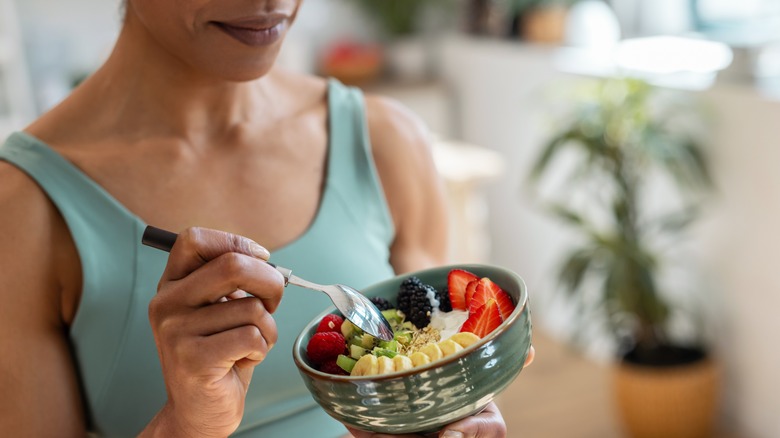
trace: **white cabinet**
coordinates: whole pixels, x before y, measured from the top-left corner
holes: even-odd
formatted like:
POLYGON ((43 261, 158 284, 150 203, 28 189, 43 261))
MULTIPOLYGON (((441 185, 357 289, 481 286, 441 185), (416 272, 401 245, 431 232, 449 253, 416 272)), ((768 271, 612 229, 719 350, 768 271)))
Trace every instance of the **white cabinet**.
POLYGON ((5 138, 11 131, 21 129, 25 123, 29 123, 35 114, 34 104, 25 62, 19 21, 14 2, 10 0, 0 0, 0 138, 5 138))

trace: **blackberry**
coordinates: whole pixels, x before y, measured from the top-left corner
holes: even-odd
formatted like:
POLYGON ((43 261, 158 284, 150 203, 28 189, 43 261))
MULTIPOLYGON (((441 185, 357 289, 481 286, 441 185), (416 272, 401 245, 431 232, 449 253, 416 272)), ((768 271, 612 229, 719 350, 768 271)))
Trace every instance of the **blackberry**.
POLYGON ((373 297, 369 300, 381 311, 388 310, 393 308, 393 305, 387 300, 381 297, 373 297))
POLYGON ((399 289, 398 296, 398 309, 405 314, 407 320, 411 321, 417 328, 425 328, 430 322, 430 316, 433 309, 431 298, 436 299, 436 290, 431 286, 423 284, 418 278, 413 276, 403 281, 399 289))
POLYGON ((437 298, 440 304, 439 309, 443 312, 449 312, 453 310, 449 294, 448 286, 445 286, 441 292, 437 292, 437 298))

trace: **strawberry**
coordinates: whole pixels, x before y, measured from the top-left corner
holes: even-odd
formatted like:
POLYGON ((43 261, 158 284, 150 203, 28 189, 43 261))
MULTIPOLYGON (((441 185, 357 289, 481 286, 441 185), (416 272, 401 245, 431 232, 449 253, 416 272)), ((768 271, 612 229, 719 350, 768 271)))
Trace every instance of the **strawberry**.
MULTIPOLYGON (((475 291, 470 301, 468 301, 468 308, 469 314, 473 314, 476 310, 485 305, 490 298, 495 299, 492 288, 486 287, 481 280, 474 282, 470 283, 469 286, 473 285, 474 283, 475 291)), ((500 311, 500 305, 499 308, 500 311)))
POLYGON ((502 317, 505 321, 515 309, 515 306, 510 295, 501 289, 496 292, 496 300, 498 304, 502 317))
POLYGON ((487 335, 499 326, 502 322, 501 314, 497 303, 495 299, 490 298, 484 305, 472 312, 461 328, 460 332, 471 332, 482 338, 487 335))
POLYGON ((451 304, 454 310, 467 310, 466 291, 467 285, 474 280, 478 280, 477 276, 467 271, 458 269, 454 269, 449 272, 447 281, 451 304))
POLYGON ((492 298, 496 300, 503 320, 507 318, 513 312, 515 307, 510 296, 487 277, 483 277, 479 281, 476 287, 476 291, 469 304, 469 313, 473 312, 486 303, 488 299, 492 298))
POLYGON ((330 360, 336 360, 338 356, 346 351, 346 341, 344 337, 341 333, 333 332, 320 332, 313 335, 307 345, 307 356, 314 364, 322 364, 330 360))
POLYGON ((341 326, 343 322, 343 318, 341 316, 334 314, 328 314, 321 320, 316 330, 317 333, 324 332, 341 332, 341 326))
MULTIPOLYGON (((466 305, 467 309, 470 309, 470 304, 473 299, 474 295, 475 294, 480 281, 477 279, 468 283, 465 294, 466 305)), ((484 300, 483 303, 484 305, 484 300)))

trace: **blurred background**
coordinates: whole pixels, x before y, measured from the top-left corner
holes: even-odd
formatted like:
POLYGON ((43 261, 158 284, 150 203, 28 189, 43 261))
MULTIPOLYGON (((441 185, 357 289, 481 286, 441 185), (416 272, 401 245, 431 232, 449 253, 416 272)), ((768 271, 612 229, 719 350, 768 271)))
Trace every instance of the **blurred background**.
MULTIPOLYGON (((306 0, 279 59, 285 68, 327 76, 400 100, 426 121, 436 139, 433 153, 450 195, 452 261, 494 263, 517 271, 528 283, 534 317, 537 360, 499 399, 512 437, 718 436, 767 438, 780 436, 779 332, 780 286, 778 263, 780 208, 780 0, 306 0), (665 383, 643 377, 649 366, 629 368, 626 353, 636 350, 649 335, 668 344, 694 346, 709 358, 703 375, 685 374, 702 362, 690 356, 677 378, 686 388, 655 394, 665 383), (630 425, 639 410, 649 412, 649 427, 630 425), (624 379, 632 369, 641 375, 626 390, 624 379), (639 398, 639 408, 625 403, 630 392, 639 398), (684 424, 676 433, 654 426, 684 424), (668 404, 679 418, 655 409, 668 404), (691 428, 700 417, 707 426, 697 431, 691 428)), ((0 134, 3 138, 58 102, 108 55, 121 22, 117 0, 0 0, 0 134)), ((659 367, 668 374, 676 367, 659 367)))

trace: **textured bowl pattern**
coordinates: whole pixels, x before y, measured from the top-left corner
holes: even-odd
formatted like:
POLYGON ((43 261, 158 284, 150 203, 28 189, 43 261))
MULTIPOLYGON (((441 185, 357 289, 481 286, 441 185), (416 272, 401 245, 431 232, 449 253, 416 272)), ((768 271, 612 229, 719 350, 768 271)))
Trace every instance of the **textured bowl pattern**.
POLYGON ((322 316, 336 311, 329 309, 307 325, 294 344, 293 357, 304 381, 316 401, 334 418, 352 427, 373 432, 398 434, 436 432, 445 425, 479 412, 513 381, 521 371, 531 344, 531 321, 525 284, 519 276, 505 269, 486 265, 453 265, 416 272, 396 277, 363 289, 367 296, 381 296, 394 302, 399 284, 411 274, 440 290, 446 285, 447 273, 454 268, 466 269, 481 277, 487 276, 509 293, 517 305, 516 309, 499 328, 484 338, 454 355, 410 371, 398 372, 380 376, 360 377, 338 376, 322 373, 311 367, 305 353, 307 343, 322 316))

